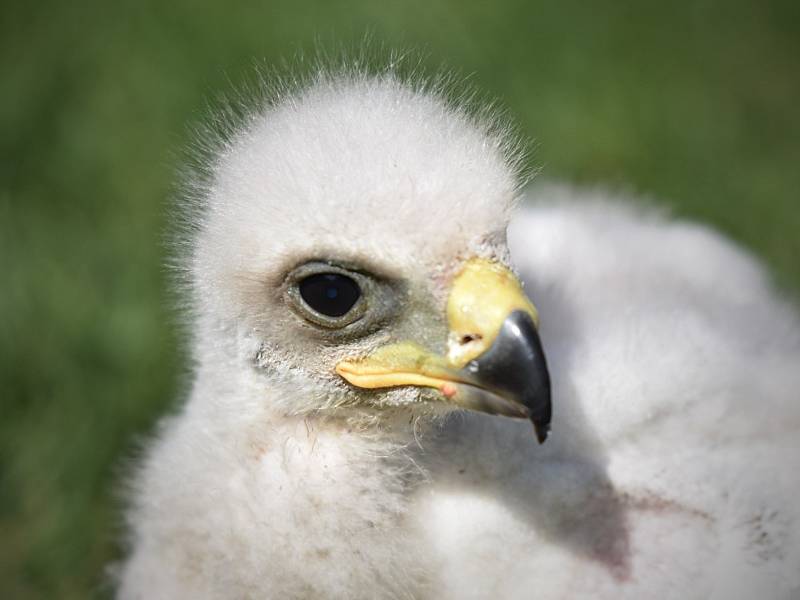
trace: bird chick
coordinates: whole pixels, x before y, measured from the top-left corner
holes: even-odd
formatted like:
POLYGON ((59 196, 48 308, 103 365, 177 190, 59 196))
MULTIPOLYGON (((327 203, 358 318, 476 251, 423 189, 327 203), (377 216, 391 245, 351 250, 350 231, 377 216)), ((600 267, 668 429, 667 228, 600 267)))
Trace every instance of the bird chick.
POLYGON ((674 222, 597 194, 556 186, 527 192, 529 205, 513 213, 521 196, 520 145, 498 121, 473 113, 434 90, 392 74, 371 75, 327 73, 259 108, 219 144, 190 198, 187 273, 194 377, 189 397, 178 413, 164 421, 134 479, 129 517, 131 553, 120 569, 120 598, 379 598, 747 597, 751 592, 789 598, 800 590, 796 460, 798 456, 800 331, 794 311, 774 296, 758 263, 717 235, 696 225, 674 222))

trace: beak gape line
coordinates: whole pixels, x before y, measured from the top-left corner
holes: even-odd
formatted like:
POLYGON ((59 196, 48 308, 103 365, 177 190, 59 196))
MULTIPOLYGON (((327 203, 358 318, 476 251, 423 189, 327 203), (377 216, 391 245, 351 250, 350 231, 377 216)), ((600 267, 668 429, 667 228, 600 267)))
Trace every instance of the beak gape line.
POLYGON ((362 358, 342 361, 336 367, 336 372, 354 386, 365 388, 379 388, 409 385, 436 388, 441 394, 442 400, 470 410, 516 418, 529 418, 533 424, 537 439, 542 444, 549 434, 552 409, 550 380, 545 357, 536 324, 538 317, 537 311, 524 294, 517 278, 504 265, 483 259, 471 259, 454 280, 448 303, 448 322, 450 329, 450 350, 447 357, 434 354, 412 342, 389 344, 362 358))

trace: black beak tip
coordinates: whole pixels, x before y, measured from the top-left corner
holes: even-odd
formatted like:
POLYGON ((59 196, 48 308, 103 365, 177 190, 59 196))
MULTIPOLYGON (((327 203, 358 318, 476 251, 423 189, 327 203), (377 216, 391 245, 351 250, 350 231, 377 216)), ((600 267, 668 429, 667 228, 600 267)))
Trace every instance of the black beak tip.
POLYGON ((537 329, 529 315, 521 311, 515 311, 508 318, 504 325, 504 329, 508 326, 507 336, 516 340, 516 346, 518 350, 522 350, 521 364, 527 364, 528 368, 521 386, 524 391, 522 395, 539 444, 543 444, 547 439, 549 434, 552 414, 551 387, 549 372, 542 344, 537 329))
POLYGON ((511 313, 504 322, 491 348, 475 361, 481 374, 481 380, 484 385, 517 400, 533 424, 537 440, 541 444, 548 438, 552 413, 550 377, 542 344, 536 327, 528 313, 519 310, 511 313))
POLYGON ((547 439, 550 431, 550 427, 549 423, 544 423, 533 421, 533 425, 536 437, 539 444, 543 444, 547 439))

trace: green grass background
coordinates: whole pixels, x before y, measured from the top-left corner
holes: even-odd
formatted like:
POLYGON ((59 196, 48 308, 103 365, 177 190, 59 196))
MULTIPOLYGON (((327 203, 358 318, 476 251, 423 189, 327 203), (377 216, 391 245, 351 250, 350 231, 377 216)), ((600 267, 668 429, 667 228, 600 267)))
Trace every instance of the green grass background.
POLYGON ((353 45, 369 29, 376 41, 403 47, 422 47, 433 67, 443 60, 499 99, 538 145, 535 158, 547 177, 618 186, 660 198, 678 214, 710 222, 763 256, 787 292, 800 288, 800 7, 799 2, 599 2, 463 1, 233 1, 213 3, 146 0, 112 2, 4 1, 0 10, 0 523, 0 597, 5 598, 82 598, 102 594, 103 565, 118 554, 119 513, 115 495, 125 457, 179 393, 184 364, 170 308, 162 239, 168 224, 166 208, 177 154, 188 139, 186 124, 201 117, 207 98, 249 77, 254 56, 269 64, 313 48, 316 38, 353 45))

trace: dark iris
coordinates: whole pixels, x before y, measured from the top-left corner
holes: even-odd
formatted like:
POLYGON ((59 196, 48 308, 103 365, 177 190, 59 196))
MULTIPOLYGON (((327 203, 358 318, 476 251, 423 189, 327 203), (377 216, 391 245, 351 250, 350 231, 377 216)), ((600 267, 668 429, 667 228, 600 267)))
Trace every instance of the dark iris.
POLYGON ((317 312, 330 317, 340 317, 348 313, 358 300, 361 294, 359 287, 352 278, 337 273, 313 274, 299 282, 300 295, 308 306, 317 312))

